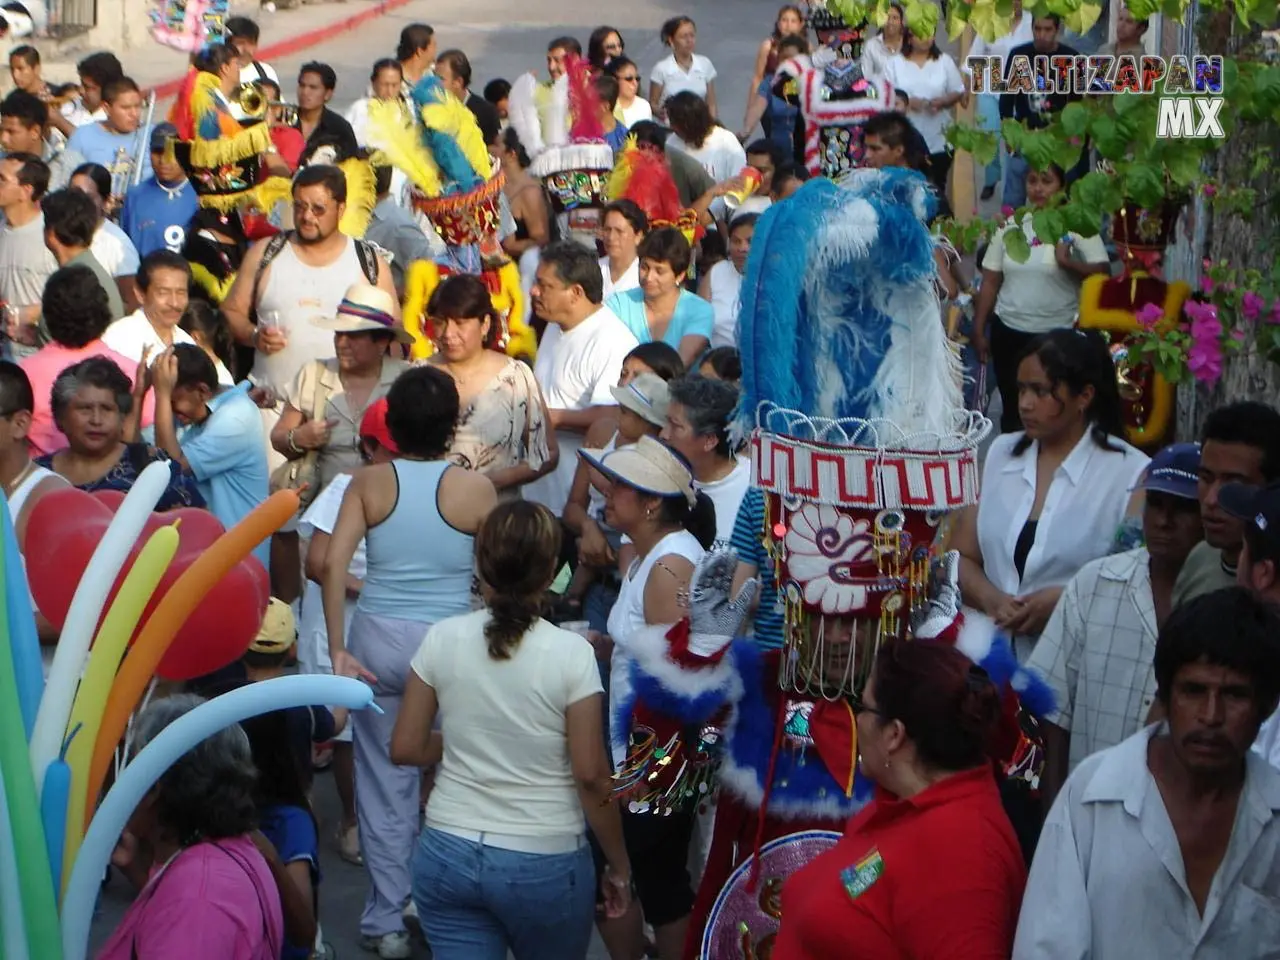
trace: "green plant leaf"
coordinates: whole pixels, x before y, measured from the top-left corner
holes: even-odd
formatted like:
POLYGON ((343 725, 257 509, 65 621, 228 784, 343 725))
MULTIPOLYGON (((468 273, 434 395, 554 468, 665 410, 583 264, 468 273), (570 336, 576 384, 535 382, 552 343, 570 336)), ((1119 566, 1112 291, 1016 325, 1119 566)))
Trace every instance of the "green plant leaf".
POLYGON ((1062 131, 1067 137, 1083 137, 1088 134, 1090 121, 1090 112, 1087 106, 1082 102, 1077 102, 1068 103, 1059 116, 1059 120, 1062 131))
POLYGON ((1102 11, 1102 4, 1084 2, 1077 9, 1068 13, 1063 17, 1063 21, 1067 28, 1080 35, 1087 34, 1097 21, 1102 11))
POLYGON ((1005 254, 1018 263, 1025 263, 1030 256, 1030 246, 1023 230, 1019 224, 1005 230, 1003 236, 1005 254))
POLYGON ((1037 238, 1044 244, 1055 245, 1060 241, 1066 232, 1065 217, 1059 209, 1045 208, 1034 212, 1032 216, 1033 229, 1037 238))
POLYGON ((1161 168, 1153 164, 1135 163, 1128 166, 1124 173, 1124 193, 1127 198, 1141 207, 1150 208, 1159 208, 1166 194, 1164 174, 1161 168))
POLYGON ((973 27, 976 34, 989 42, 991 42, 1008 33, 1012 24, 1011 9, 1009 15, 1002 16, 999 11, 995 0, 978 0, 971 5, 968 20, 969 25, 973 27))

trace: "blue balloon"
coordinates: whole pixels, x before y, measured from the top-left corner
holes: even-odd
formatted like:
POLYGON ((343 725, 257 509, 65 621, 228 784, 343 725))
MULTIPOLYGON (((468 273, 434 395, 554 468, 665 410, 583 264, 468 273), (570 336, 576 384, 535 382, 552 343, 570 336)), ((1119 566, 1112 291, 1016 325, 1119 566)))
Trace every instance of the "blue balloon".
MULTIPOLYGON (((7 624, 21 711, 26 739, 30 740, 44 686, 44 676, 39 642, 31 599, 23 563, 5 564, 4 575, 7 609, 7 624)), ((0 522, 3 526, 4 554, 8 557, 21 557, 15 532, 6 502, 0 510, 0 522)))
POLYGON ((71 786, 71 770, 65 760, 59 759, 50 764, 46 770, 44 785, 40 800, 41 814, 50 864, 52 872, 55 898, 60 895, 68 803, 71 786))
POLYGON ((115 845, 140 801, 170 766, 200 742, 217 731, 248 718, 288 707, 326 704, 358 709, 373 706, 373 689, 361 681, 336 676, 308 675, 282 677, 248 685, 210 700, 170 723, 128 764, 100 806, 87 831, 67 885, 60 912, 64 960, 84 960, 87 952, 91 921, 103 876, 115 845))

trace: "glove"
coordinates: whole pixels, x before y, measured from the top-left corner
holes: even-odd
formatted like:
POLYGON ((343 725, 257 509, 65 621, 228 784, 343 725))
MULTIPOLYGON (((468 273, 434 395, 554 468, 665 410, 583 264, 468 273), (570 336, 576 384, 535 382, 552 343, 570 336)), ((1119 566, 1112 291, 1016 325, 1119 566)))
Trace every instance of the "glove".
POLYGON ((759 590, 759 578, 752 578, 743 583, 736 596, 729 598, 738 562, 736 554, 730 550, 716 550, 706 555, 695 570, 691 584, 689 608, 690 632, 689 651, 700 657, 714 657, 739 633, 759 590))

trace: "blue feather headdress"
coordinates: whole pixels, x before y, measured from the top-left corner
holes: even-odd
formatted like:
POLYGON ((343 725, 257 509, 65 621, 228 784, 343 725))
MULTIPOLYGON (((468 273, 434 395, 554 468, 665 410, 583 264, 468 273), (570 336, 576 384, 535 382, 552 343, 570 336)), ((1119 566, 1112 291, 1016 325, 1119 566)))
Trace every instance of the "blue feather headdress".
POLYGON ((866 434, 866 423, 892 424, 892 433, 966 434, 958 359, 946 339, 936 289, 935 241, 924 223, 937 202, 924 177, 911 169, 857 170, 840 183, 812 180, 787 201, 768 208, 757 225, 743 283, 739 318, 743 376, 737 430, 744 436, 755 425, 762 403, 781 414, 782 420, 758 423, 765 430, 793 432, 819 429, 802 420, 846 422, 827 439, 842 445, 885 446, 884 430, 866 434))

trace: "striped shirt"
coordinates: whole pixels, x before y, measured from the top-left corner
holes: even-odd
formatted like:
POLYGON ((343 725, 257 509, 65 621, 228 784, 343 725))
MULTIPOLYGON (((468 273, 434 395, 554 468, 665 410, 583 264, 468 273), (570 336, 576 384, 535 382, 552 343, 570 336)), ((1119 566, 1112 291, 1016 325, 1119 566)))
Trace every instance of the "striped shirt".
POLYGON ((755 566, 761 583, 760 598, 754 620, 754 638, 759 645, 767 649, 777 649, 783 646, 783 610, 774 575, 774 566, 765 548, 763 539, 764 529, 765 495, 761 489, 753 486, 748 489, 741 502, 733 529, 731 545, 741 562, 755 566))

